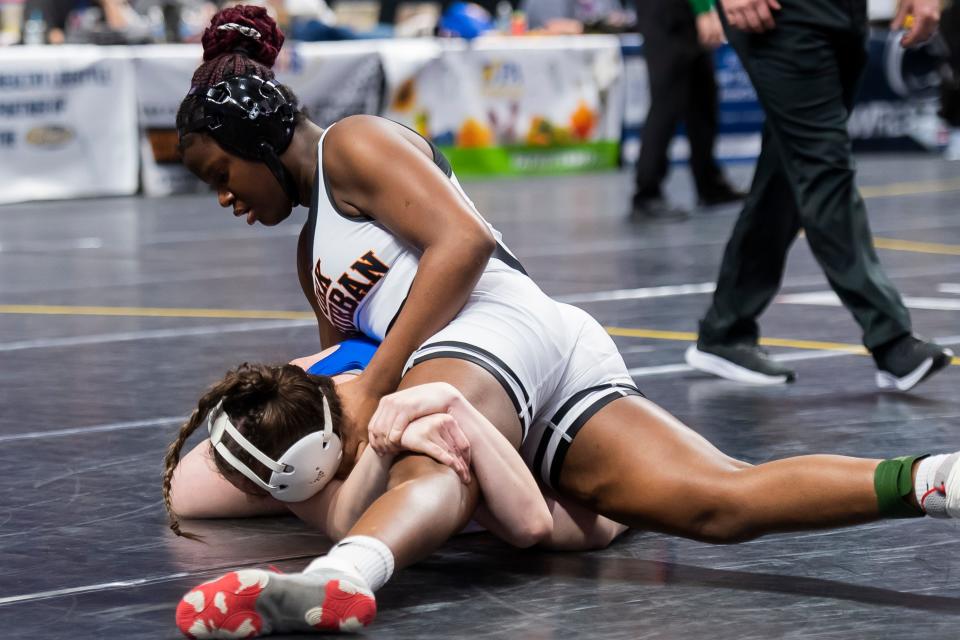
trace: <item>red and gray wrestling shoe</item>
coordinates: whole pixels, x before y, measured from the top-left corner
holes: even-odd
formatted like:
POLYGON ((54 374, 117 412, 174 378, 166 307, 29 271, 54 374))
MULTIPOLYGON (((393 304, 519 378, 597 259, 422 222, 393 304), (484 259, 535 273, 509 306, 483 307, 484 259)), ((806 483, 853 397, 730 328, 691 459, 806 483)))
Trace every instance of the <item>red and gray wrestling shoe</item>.
POLYGON ((369 625, 376 615, 376 603, 373 593, 359 584, 356 578, 334 570, 309 573, 281 574, 255 569, 234 571, 194 588, 181 599, 176 612, 176 623, 183 634, 192 639, 222 638, 251 638, 274 633, 297 632, 356 632, 369 625))

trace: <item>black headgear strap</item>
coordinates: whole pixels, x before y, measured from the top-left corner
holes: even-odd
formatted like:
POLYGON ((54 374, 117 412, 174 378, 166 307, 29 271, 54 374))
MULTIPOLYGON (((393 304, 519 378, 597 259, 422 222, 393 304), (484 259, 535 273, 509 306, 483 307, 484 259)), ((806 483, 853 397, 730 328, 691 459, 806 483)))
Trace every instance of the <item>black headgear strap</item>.
POLYGON ((278 157, 287 149, 293 137, 298 105, 288 99, 277 83, 252 74, 231 77, 210 86, 192 87, 188 95, 201 94, 202 114, 179 128, 178 134, 181 139, 189 133, 202 132, 209 134, 226 151, 246 159, 263 162, 275 177, 294 206, 300 204, 299 190, 296 181, 278 157))
POLYGON ((300 202, 299 189, 296 181, 292 175, 282 163, 278 155, 272 147, 267 143, 261 143, 261 160, 266 164, 268 168, 280 184, 293 206, 299 206, 300 202))

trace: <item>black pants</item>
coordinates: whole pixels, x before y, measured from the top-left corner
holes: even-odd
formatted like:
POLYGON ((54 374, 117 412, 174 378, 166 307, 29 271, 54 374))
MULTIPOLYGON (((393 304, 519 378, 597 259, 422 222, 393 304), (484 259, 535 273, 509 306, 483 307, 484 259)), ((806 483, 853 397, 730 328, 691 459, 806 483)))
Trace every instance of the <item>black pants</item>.
POLYGON ((687 0, 644 0, 637 5, 639 27, 644 37, 644 50, 649 76, 651 103, 642 134, 642 147, 636 171, 636 199, 661 197, 660 189, 668 169, 668 149, 679 122, 684 121, 691 149, 690 166, 698 192, 703 197, 727 186, 715 161, 713 151, 717 128, 717 91, 712 54, 699 46, 694 16, 687 0))
POLYGON ((911 331, 910 316, 895 288, 883 272, 874 249, 864 203, 854 183, 855 169, 846 123, 866 58, 866 9, 864 0, 782 0, 776 29, 764 34, 748 34, 725 26, 728 39, 735 48, 754 85, 766 115, 761 152, 751 190, 725 250, 713 303, 700 325, 700 344, 756 343, 759 333, 756 317, 768 306, 781 284, 787 252, 801 228, 830 285, 863 328, 863 343, 869 350, 911 331))
POLYGON ((940 25, 940 32, 948 48, 947 58, 944 62, 945 67, 941 87, 941 115, 951 127, 960 127, 960 11, 955 3, 946 5, 942 13, 940 25))

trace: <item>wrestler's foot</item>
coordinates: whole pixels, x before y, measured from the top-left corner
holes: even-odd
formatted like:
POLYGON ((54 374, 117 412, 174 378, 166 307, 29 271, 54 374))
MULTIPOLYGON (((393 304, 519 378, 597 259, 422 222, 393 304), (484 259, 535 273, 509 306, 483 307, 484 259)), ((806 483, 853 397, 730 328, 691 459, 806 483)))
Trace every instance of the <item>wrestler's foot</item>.
POLYGON ((188 638, 250 638, 273 633, 329 631, 340 632, 355 632, 370 624, 377 613, 374 595, 353 576, 333 570, 308 574, 278 574, 256 569, 233 571, 217 579, 200 585, 185 595, 177 607, 176 620, 179 628, 188 638))
POLYGON ((960 453, 955 453, 947 456, 939 463, 934 474, 932 485, 919 499, 920 506, 928 516, 939 518, 960 518, 960 463, 960 453))
POLYGON ((873 356, 878 367, 876 378, 877 386, 883 389, 896 389, 900 391, 907 391, 950 364, 953 354, 951 350, 912 335, 906 335, 874 350, 873 356))

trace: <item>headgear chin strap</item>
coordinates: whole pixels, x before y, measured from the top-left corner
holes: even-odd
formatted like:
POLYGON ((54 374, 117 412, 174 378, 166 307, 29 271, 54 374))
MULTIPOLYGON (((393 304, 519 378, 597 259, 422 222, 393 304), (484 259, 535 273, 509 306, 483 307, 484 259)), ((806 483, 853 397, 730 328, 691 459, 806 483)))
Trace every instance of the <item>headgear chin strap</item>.
POLYGON ((181 139, 189 133, 202 132, 211 135, 218 144, 227 151, 245 159, 264 162, 281 185, 285 193, 295 206, 300 204, 299 190, 293 177, 278 158, 288 147, 293 137, 298 105, 288 100, 278 83, 251 74, 230 77, 214 85, 192 87, 188 95, 201 95, 202 114, 179 128, 178 133, 181 139))
POLYGON ((340 439, 333 431, 329 403, 324 395, 323 400, 324 421, 322 430, 311 433, 297 441, 276 462, 257 448, 237 430, 222 407, 223 400, 207 415, 207 425, 211 443, 216 452, 232 467, 276 499, 285 502, 300 502, 311 497, 323 489, 336 472, 342 456, 342 447, 340 439), (222 440, 227 436, 272 472, 269 483, 265 482, 252 470, 229 450, 222 440))

